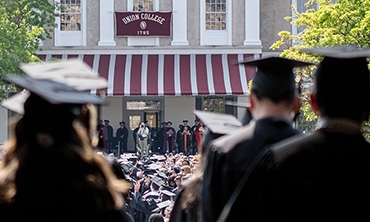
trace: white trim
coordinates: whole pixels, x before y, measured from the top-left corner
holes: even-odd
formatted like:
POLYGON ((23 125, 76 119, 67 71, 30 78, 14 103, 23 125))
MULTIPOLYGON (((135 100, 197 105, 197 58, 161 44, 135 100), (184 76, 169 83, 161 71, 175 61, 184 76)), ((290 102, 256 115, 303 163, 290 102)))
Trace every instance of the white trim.
POLYGON ((243 45, 252 46, 258 46, 262 48, 262 43, 260 39, 260 0, 245 0, 245 30, 245 39, 243 43, 243 45))
POLYGON ((196 64, 196 56, 195 54, 191 54, 190 57, 190 61, 191 69, 190 67, 191 80, 191 84, 192 94, 194 95, 198 95, 197 79, 196 64))
POLYGON ((164 96, 164 56, 163 54, 159 54, 158 57, 158 95, 162 96, 163 94, 164 96))
POLYGON ((126 75, 124 75, 125 77, 124 89, 124 93, 123 93, 126 97, 126 95, 130 95, 130 85, 131 71, 132 55, 130 54, 129 53, 126 57, 125 71, 126 75), (126 74, 129 73, 128 75, 126 74))
POLYGON ((115 33, 114 30, 115 26, 114 17, 114 0, 100 0, 100 12, 99 10, 100 16, 99 15, 100 21, 100 39, 98 43, 98 46, 116 46, 116 42, 114 41, 114 37, 115 33))
POLYGON ((171 45, 189 45, 189 43, 187 39, 187 0, 180 0, 182 1, 176 0, 172 0, 172 11, 173 9, 172 16, 172 38, 171 45))
POLYGON ((209 95, 214 95, 215 93, 214 85, 213 74, 212 63, 212 59, 210 54, 207 54, 206 57, 206 65, 207 79, 209 95))
POLYGON ((222 54, 222 63, 223 73, 224 81, 225 91, 227 95, 232 94, 232 89, 230 79, 229 67, 228 62, 228 55, 226 54, 222 54))
POLYGON ((115 66, 116 60, 116 54, 111 54, 110 58, 108 74, 108 81, 107 94, 108 96, 112 96, 113 95, 114 83, 115 66))
POLYGON ((174 87, 175 95, 181 95, 181 91, 180 76, 180 56, 181 55, 177 54, 175 55, 174 56, 174 87))
MULTIPOLYGON (((94 72, 99 73, 98 71, 100 58, 100 54, 96 54, 95 53, 93 62, 93 66, 92 68, 94 72)), ((96 94, 96 89, 92 89, 91 92, 92 94, 96 94)))
MULTIPOLYGON (((242 88, 243 92, 248 92, 248 83, 246 75, 245 66, 241 65, 237 66, 239 67, 239 71, 241 83, 242 88)), ((243 54, 238 54, 238 62, 240 62, 244 61, 243 54)))
POLYGON ((147 95, 147 77, 148 61, 148 56, 147 54, 143 54, 142 56, 142 60, 141 77, 141 90, 143 96, 147 95))
POLYGON ((134 47, 130 48, 125 48, 119 49, 115 48, 103 49, 54 49, 50 50, 46 49, 37 52, 40 54, 70 54, 68 55, 79 54, 131 54, 135 55, 148 54, 180 54, 184 55, 197 54, 237 54, 241 53, 246 54, 261 54, 262 52, 261 47, 251 47, 235 48, 223 47, 201 48, 200 49, 196 48, 152 48, 138 49, 134 47))

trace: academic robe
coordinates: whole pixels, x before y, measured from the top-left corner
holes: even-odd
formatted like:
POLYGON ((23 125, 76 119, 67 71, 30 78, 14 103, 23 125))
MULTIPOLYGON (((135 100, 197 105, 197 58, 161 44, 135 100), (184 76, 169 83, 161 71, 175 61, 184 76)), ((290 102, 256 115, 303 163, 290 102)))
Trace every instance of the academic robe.
MULTIPOLYGON (((253 131, 244 133, 252 135, 238 143, 228 153, 220 153, 212 149, 208 149, 204 169, 202 189, 202 195, 203 221, 216 221, 225 205, 235 189, 243 175, 261 149, 267 146, 297 134, 300 132, 293 128, 291 123, 280 117, 268 117, 254 121, 255 126, 247 129, 253 131)), ((244 211, 238 212, 238 219, 243 218, 244 221, 244 211)), ((228 144, 235 142, 231 140, 228 144)))
MULTIPOLYGON (((353 134, 346 132, 346 128, 342 128, 338 133, 331 128, 317 130, 310 135, 303 137, 295 137, 271 148, 258 166, 248 182, 245 195, 249 199, 239 200, 244 202, 243 217, 246 221, 319 221, 362 221, 369 217, 370 183, 369 177, 370 173, 370 143, 366 141, 360 132, 353 134)), ((242 208, 235 208, 232 212, 237 212, 242 208)))

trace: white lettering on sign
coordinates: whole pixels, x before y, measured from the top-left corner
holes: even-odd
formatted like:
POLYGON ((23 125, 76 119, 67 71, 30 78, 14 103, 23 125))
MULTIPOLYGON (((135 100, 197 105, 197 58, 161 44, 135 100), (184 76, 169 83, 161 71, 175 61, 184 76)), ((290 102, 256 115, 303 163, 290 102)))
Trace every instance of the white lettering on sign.
POLYGON ((162 17, 154 14, 148 13, 143 13, 139 14, 135 14, 129 15, 123 18, 122 17, 122 21, 126 24, 130 23, 131 22, 136 21, 141 19, 142 20, 148 20, 156 22, 162 25, 165 20, 166 19, 162 17))

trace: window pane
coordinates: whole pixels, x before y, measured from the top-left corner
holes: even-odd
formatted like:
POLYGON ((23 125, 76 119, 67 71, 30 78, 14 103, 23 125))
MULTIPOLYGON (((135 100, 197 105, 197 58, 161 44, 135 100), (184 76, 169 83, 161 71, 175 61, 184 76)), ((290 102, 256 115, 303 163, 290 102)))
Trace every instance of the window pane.
POLYGON ((127 105, 127 110, 160 110, 160 101, 128 101, 126 105, 127 105))
POLYGON ((206 30, 226 30, 226 0, 208 0, 206 1, 205 10, 206 8, 205 17, 206 21, 205 22, 206 26, 206 30), (212 22, 214 23, 212 25, 211 21, 212 22))
POLYGON ((63 31, 81 31, 81 0, 61 0, 60 3, 61 7, 60 14, 60 30, 63 31))
POLYGON ((222 97, 217 97, 209 98, 205 97, 203 101, 203 110, 207 111, 220 113, 224 113, 224 98, 222 97))
POLYGON ((133 11, 154 11, 154 0, 133 0, 133 11))

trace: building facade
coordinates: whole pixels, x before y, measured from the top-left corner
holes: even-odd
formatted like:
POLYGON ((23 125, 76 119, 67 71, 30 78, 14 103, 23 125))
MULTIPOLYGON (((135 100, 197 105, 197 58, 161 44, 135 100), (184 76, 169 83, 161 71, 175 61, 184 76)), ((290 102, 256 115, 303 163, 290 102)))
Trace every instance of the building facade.
POLYGON ((291 13, 291 1, 283 0, 162 0, 49 0, 61 4, 60 16, 57 20, 58 27, 54 31, 53 39, 43 40, 39 56, 42 60, 49 61, 60 59, 79 58, 108 80, 108 88, 104 91, 108 105, 101 107, 100 119, 109 119, 115 131, 119 126, 119 121, 125 121, 130 132, 129 147, 133 145, 132 132, 140 122, 146 120, 153 129, 158 129, 161 122, 172 120, 175 130, 186 118, 192 126, 195 118, 192 111, 196 109, 230 113, 242 120, 246 108, 226 105, 230 102, 247 103, 248 82, 253 78, 255 69, 237 65, 237 63, 250 58, 256 58, 280 53, 269 50, 269 46, 278 39, 277 33, 282 30, 291 30, 291 25, 283 18, 291 13))

